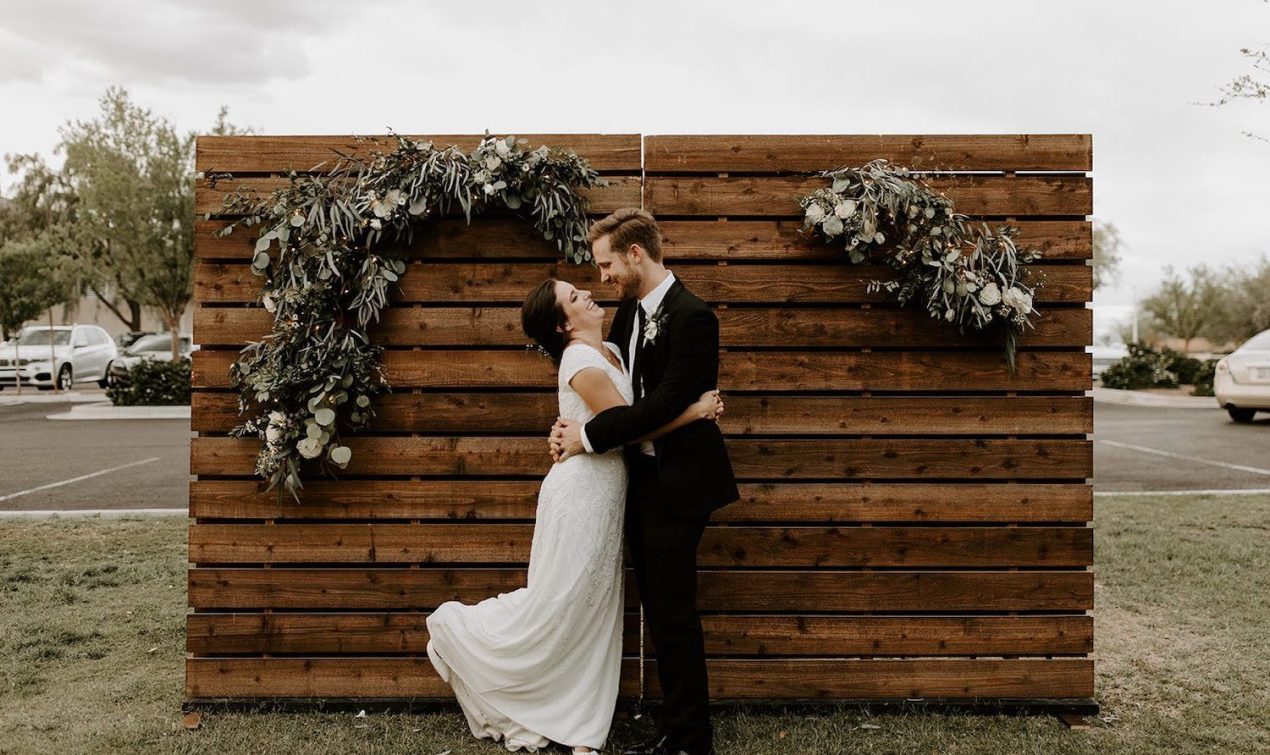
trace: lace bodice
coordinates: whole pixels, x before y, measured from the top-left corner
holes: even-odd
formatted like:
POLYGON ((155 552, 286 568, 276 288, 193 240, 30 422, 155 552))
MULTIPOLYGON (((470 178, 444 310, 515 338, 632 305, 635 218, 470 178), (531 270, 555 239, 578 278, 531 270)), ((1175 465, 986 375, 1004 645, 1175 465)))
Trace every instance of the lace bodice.
MULTIPOLYGON (((614 365, 593 347, 580 343, 573 343, 566 347, 562 355, 559 369, 558 390, 560 416, 586 423, 594 414, 581 396, 569 385, 569 381, 581 370, 590 367, 596 367, 605 371, 627 403, 632 403, 633 393, 631 379, 625 372, 614 365)), ((620 358, 615 346, 607 341, 602 344, 620 358)))

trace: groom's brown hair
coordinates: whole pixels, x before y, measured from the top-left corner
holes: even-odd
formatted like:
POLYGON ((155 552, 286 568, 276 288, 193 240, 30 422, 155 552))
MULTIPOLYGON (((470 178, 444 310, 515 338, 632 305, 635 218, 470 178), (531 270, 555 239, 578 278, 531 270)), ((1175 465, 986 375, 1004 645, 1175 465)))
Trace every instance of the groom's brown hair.
POLYGON ((605 235, 610 236, 610 248, 616 252, 626 255, 631 244, 639 244, 654 262, 662 262, 661 234, 654 216, 647 211, 639 208, 623 208, 596 222, 590 226, 587 236, 587 241, 590 245, 605 235))

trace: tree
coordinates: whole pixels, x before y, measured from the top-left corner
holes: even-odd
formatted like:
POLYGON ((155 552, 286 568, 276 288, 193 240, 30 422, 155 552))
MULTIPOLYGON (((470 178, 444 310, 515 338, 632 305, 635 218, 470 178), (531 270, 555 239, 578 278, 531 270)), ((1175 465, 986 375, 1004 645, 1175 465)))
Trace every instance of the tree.
MULTIPOLYGON (((1250 63, 1252 72, 1238 76, 1220 88, 1222 95, 1220 99, 1203 104, 1211 106, 1222 106, 1237 100, 1250 100, 1263 103, 1270 95, 1270 82, 1263 78, 1263 74, 1270 74, 1270 53, 1264 46, 1257 49, 1246 47, 1239 51, 1250 63)), ((1270 141, 1265 137, 1250 131, 1244 131, 1246 136, 1264 141, 1270 141)))
POLYGON ((1095 289, 1107 284, 1114 283, 1119 274, 1119 268, 1121 260, 1121 249, 1123 245, 1118 228, 1111 222, 1095 220, 1093 230, 1093 285, 1095 289))
POLYGON ((67 285, 64 270, 59 268, 57 257, 49 252, 48 247, 38 238, 9 241, 0 246, 0 335, 5 341, 28 321, 35 318, 52 306, 65 303, 71 296, 71 287, 67 285))
POLYGON ((1264 330, 1270 329, 1270 259, 1263 253, 1258 261, 1243 267, 1231 265, 1222 277, 1222 284, 1225 291, 1219 317, 1211 329, 1213 336, 1219 340, 1241 342, 1264 330))
POLYGON ((1224 292, 1215 274, 1206 265, 1200 264, 1187 269, 1189 280, 1185 280, 1174 272, 1171 266, 1165 266, 1165 278, 1158 289, 1141 302, 1142 309, 1150 315, 1156 329, 1162 334, 1183 339, 1185 352, 1189 352, 1190 341, 1199 336, 1209 334, 1220 319, 1223 304, 1224 292))

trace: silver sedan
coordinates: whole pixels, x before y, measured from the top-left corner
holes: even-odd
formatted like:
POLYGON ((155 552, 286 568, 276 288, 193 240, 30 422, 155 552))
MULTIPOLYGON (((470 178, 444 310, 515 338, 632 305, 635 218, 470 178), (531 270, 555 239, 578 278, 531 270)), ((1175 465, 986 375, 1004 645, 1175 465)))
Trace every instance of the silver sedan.
POLYGON ((1237 422, 1251 422, 1257 411, 1270 411, 1270 330, 1265 330, 1250 339, 1233 352, 1219 360, 1215 366, 1214 391, 1218 404, 1227 410, 1233 420, 1237 422))

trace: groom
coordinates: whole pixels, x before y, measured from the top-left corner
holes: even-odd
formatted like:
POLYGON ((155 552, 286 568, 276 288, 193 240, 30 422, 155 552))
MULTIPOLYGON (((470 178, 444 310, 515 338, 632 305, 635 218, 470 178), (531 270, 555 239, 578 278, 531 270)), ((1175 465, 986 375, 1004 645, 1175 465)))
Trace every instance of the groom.
POLYGON ((740 498, 722 435, 716 423, 700 419, 651 442, 632 442, 672 421, 703 393, 717 387, 719 342, 717 318, 703 302, 687 290, 662 263, 661 234, 652 214, 640 209, 622 209, 592 225, 587 236, 603 281, 614 286, 621 300, 607 339, 618 347, 633 378, 634 403, 601 412, 584 425, 562 417, 553 428, 550 444, 556 462, 583 452, 601 453, 622 445, 630 473, 624 530, 655 651, 664 706, 657 738, 625 751, 624 755, 707 755, 713 752, 702 626, 696 607, 696 551, 711 512, 740 498))

